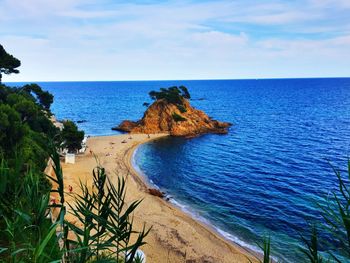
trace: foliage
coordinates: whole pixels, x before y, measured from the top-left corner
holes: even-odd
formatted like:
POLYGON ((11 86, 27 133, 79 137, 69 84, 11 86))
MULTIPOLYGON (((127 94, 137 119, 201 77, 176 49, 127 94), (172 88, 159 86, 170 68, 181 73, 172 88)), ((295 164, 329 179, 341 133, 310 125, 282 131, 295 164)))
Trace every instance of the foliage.
MULTIPOLYGON (((58 138, 62 137, 69 150, 75 150, 80 148, 84 133, 78 130, 75 124, 69 121, 64 123, 64 129, 61 134, 59 130, 55 128, 49 118, 53 96, 35 84, 26 85, 19 88, 12 88, 0 84, 0 241, 0 262, 33 262, 37 263, 46 262, 84 262, 88 260, 95 262, 134 262, 135 255, 138 248, 146 242, 142 241, 149 231, 144 228, 140 233, 133 229, 132 214, 141 201, 135 201, 127 206, 125 200, 125 180, 119 178, 117 188, 108 180, 103 168, 99 166, 94 172, 94 185, 98 191, 89 191, 86 185, 81 184, 82 194, 76 196, 77 207, 71 204, 71 212, 80 219, 84 217, 83 230, 65 220, 66 212, 63 174, 60 164, 60 157, 56 149, 63 144, 58 138), (55 176, 47 176, 43 172, 50 157, 55 176), (59 209, 58 217, 51 221, 51 209, 59 209), (72 231, 77 235, 77 240, 68 240, 68 231, 72 231), (60 199, 58 203, 50 201, 51 197, 58 194, 60 199), (136 235, 136 241, 130 242, 131 235, 136 235), (81 230, 92 235, 81 236, 81 230), (53 190, 51 181, 57 186, 53 190), (87 229, 95 231, 88 233, 87 229)), ((2 73, 8 74, 20 72, 16 69, 20 64, 19 60, 8 54, 0 44, 0 82, 2 73)))
POLYGON ((3 46, 0 43, 0 85, 1 83, 2 77, 2 73, 6 74, 17 73, 15 74, 19 73, 19 70, 16 68, 20 67, 21 63, 20 60, 19 60, 13 56, 7 53, 3 46))
POLYGON ((311 229, 310 240, 309 240, 303 236, 301 236, 301 238, 306 248, 302 248, 302 252, 306 255, 310 263, 321 263, 325 261, 323 259, 319 252, 318 235, 317 227, 315 224, 311 226, 311 229))
POLYGON ((186 118, 185 118, 178 114, 174 112, 172 115, 172 117, 175 122, 186 121, 186 118))
POLYGON ((179 88, 181 91, 183 97, 187 99, 190 99, 191 98, 190 94, 188 90, 185 86, 181 85, 179 88))
POLYGON ((187 88, 184 86, 179 86, 181 87, 172 86, 174 87, 165 88, 161 88, 160 91, 151 91, 149 94, 152 100, 158 100, 163 99, 167 101, 169 103, 180 105, 182 105, 184 99, 190 99, 190 95, 187 88))
POLYGON ((134 231, 132 214, 142 200, 134 201, 127 205, 125 200, 126 190, 124 178, 118 178, 117 186, 110 182, 103 167, 98 166, 93 172, 94 186, 91 192, 86 184, 81 184, 82 194, 75 195, 75 204, 69 204, 71 214, 75 216, 82 226, 65 221, 66 214, 64 184, 63 175, 58 153, 54 151, 51 155, 55 177, 47 176, 58 186, 51 190, 51 185, 46 188, 42 188, 41 180, 44 180, 42 173, 29 169, 27 173, 21 170, 21 160, 17 159, 16 169, 10 169, 4 159, 0 163, 0 214, 0 258, 6 262, 59 262, 63 258, 69 259, 69 262, 77 263, 82 262, 122 262, 129 263, 136 262, 136 250, 145 243, 144 239, 149 232, 144 226, 141 232, 134 231), (57 220, 51 221, 50 216, 50 209, 59 209, 57 220), (57 192, 59 196, 59 201, 50 205, 50 194, 55 195, 57 192), (68 240, 68 231, 72 231, 77 237, 73 240, 68 240), (131 236, 136 235, 135 241, 131 242, 131 236), (59 240, 64 245, 59 246, 59 240))
MULTIPOLYGON (((49 140, 56 138, 59 131, 48 118, 49 113, 46 110, 46 106, 41 105, 39 101, 30 90, 25 87, 17 88, 8 87, 4 85, 0 85, 0 155, 8 160, 8 164, 11 168, 16 153, 23 156, 23 164, 34 166, 41 168, 45 167, 49 153, 47 145, 49 140)), ((35 91, 44 93, 38 85, 35 91)))
POLYGON ((33 92, 36 96, 38 101, 43 108, 47 111, 49 111, 50 107, 53 102, 53 95, 46 91, 43 91, 39 85, 35 84, 28 84, 24 86, 23 89, 28 92, 33 92))
POLYGON ((263 258, 262 262, 260 259, 260 263, 272 263, 271 255, 271 251, 270 244, 271 244, 270 237, 263 239, 263 243, 261 246, 259 243, 259 247, 263 250, 263 258))
POLYGON ((75 152, 80 149, 81 149, 81 145, 82 141, 84 138, 84 133, 83 131, 79 131, 78 128, 74 122, 67 120, 68 121, 64 121, 63 125, 64 125, 63 129, 61 133, 63 144, 64 147, 68 149, 69 152, 75 152))
POLYGON ((47 262, 55 260, 60 260, 62 254, 57 244, 56 229, 57 225, 52 223, 47 217, 49 212, 48 206, 50 195, 49 188, 42 188, 42 180, 44 180, 41 173, 32 171, 30 168, 27 172, 21 172, 22 162, 17 158, 15 169, 10 169, 5 160, 1 160, 0 173, 0 207, 0 231, 1 257, 5 262, 47 262))
POLYGON ((177 105, 177 107, 181 113, 183 113, 187 112, 186 108, 182 105, 177 105))
POLYGON ((76 262, 86 262, 90 260, 99 260, 104 259, 104 262, 115 262, 116 258, 121 259, 125 262, 129 263, 134 262, 134 260, 137 249, 145 243, 143 240, 147 235, 149 231, 144 228, 141 232, 136 232, 133 228, 132 214, 141 201, 135 201, 126 206, 125 197, 126 191, 124 178, 118 178, 117 187, 109 181, 105 172, 104 168, 99 166, 94 169, 93 174, 94 183, 93 188, 97 192, 91 192, 86 185, 81 184, 81 190, 82 194, 76 196, 75 201, 75 205, 70 205, 72 213, 78 220, 81 224, 72 224, 68 223, 70 227, 76 235, 76 241, 69 241, 77 247, 72 255, 76 262), (135 234, 137 235, 136 241, 131 244, 130 237, 135 234))
POLYGON ((21 144, 26 133, 27 133, 28 127, 25 126, 21 120, 20 114, 13 108, 9 105, 4 104, 0 104, 0 150, 2 153, 2 155, 9 156, 13 156, 13 154, 17 145, 21 144))
POLYGON ((347 175, 344 179, 339 170, 333 169, 337 177, 338 181, 338 191, 333 193, 333 199, 329 200, 326 207, 320 205, 319 207, 323 210, 323 216, 322 214, 324 220, 323 227, 329 235, 329 240, 324 241, 328 247, 330 255, 338 262, 342 262, 343 258, 350 259, 350 160, 348 160, 348 168, 347 175), (333 253, 336 252, 339 256, 337 256, 333 253))

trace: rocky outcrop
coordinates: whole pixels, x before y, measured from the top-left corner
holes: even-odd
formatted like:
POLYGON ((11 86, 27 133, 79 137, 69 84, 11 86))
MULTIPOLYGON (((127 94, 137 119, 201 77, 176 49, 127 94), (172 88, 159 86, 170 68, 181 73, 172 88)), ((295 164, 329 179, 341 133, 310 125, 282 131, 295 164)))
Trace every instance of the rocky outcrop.
POLYGON ((160 191, 160 190, 153 188, 149 188, 151 189, 148 189, 149 194, 150 194, 154 196, 161 197, 159 198, 164 198, 165 194, 165 193, 160 191))
POLYGON ((202 111, 192 107, 187 99, 183 99, 182 104, 176 104, 170 103, 163 99, 158 99, 146 110, 142 119, 136 122, 127 120, 122 122, 121 124, 113 129, 132 133, 144 133, 148 134, 157 133, 168 133, 173 136, 181 136, 192 137, 207 133, 216 133, 223 134, 227 133, 230 123, 217 121, 212 119, 202 111))

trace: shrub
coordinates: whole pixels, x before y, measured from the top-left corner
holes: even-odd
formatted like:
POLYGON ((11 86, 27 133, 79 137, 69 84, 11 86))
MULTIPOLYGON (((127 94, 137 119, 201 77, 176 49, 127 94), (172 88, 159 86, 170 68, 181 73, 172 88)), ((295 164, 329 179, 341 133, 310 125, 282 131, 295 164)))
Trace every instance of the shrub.
POLYGON ((186 108, 182 105, 177 105, 177 107, 181 113, 183 113, 187 112, 186 108))
POLYGON ((187 119, 178 114, 174 112, 172 115, 173 118, 175 122, 186 121, 187 119))

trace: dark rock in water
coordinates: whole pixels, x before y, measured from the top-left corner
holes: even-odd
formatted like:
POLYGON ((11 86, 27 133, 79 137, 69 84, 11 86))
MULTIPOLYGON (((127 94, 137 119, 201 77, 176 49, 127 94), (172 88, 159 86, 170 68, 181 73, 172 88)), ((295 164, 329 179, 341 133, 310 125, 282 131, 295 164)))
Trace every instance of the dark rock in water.
POLYGON ((166 195, 165 194, 157 189, 153 188, 149 188, 151 189, 148 189, 149 194, 162 198, 166 195))
POLYGON ((84 123, 88 121, 85 120, 80 120, 76 121, 76 123, 84 123))

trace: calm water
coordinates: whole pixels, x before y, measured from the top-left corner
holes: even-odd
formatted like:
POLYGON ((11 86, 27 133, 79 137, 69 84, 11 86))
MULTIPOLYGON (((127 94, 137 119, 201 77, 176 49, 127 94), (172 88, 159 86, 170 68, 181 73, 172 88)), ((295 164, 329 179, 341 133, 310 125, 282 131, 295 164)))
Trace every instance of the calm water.
POLYGON ((300 262, 298 231, 305 229, 308 220, 321 218, 316 203, 338 186, 329 163, 344 171, 350 152, 350 79, 286 79, 280 80, 166 81, 152 82, 79 82, 41 83, 42 87, 53 93, 55 97, 53 111, 59 119, 69 118, 75 121, 84 120, 79 126, 91 135, 101 135, 114 134, 110 129, 124 119, 140 119, 145 109, 141 104, 148 101, 148 91, 182 83, 188 87, 194 99, 191 104, 217 119, 234 123, 227 135, 207 135, 192 139, 172 138, 164 139, 141 146, 135 154, 135 161, 141 171, 157 186, 171 195, 176 203, 202 220, 211 224, 229 239, 254 248, 259 236, 271 235, 274 255, 287 261, 300 262))

